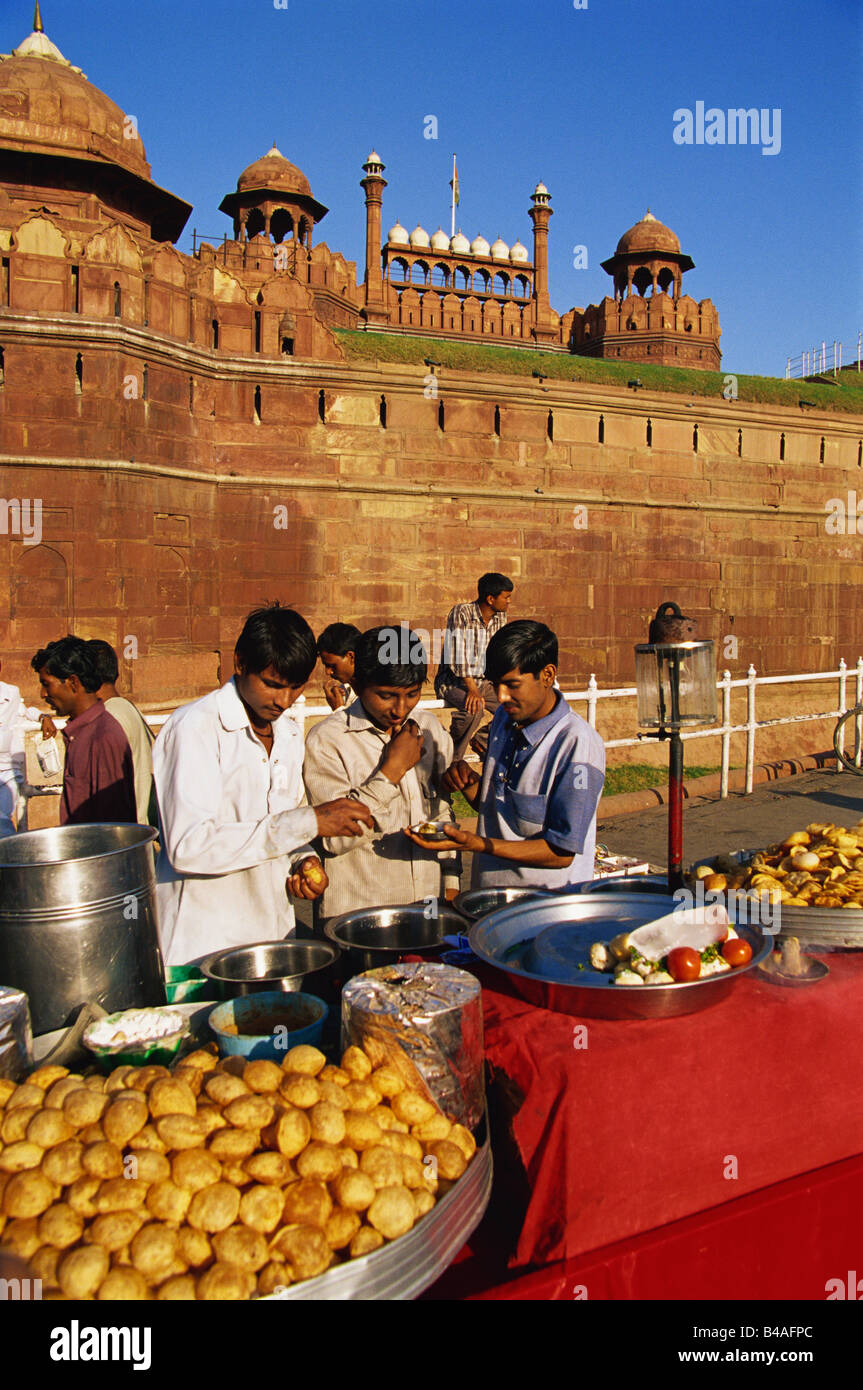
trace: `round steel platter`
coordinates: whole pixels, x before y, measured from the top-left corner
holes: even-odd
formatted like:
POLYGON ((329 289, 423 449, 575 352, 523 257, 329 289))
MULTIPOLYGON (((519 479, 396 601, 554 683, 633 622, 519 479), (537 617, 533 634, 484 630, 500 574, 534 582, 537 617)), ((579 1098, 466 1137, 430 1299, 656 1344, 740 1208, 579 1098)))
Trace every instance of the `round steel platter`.
POLYGON ((670 1017, 698 1011, 724 999, 740 977, 763 962, 773 949, 773 937, 764 935, 756 926, 742 925, 735 930, 752 946, 752 960, 745 966, 685 984, 616 986, 611 974, 592 970, 588 953, 593 942, 607 943, 614 937, 675 910, 675 899, 654 894, 594 893, 580 896, 560 895, 517 903, 493 913, 470 927, 470 947, 481 960, 505 973, 516 991, 535 1005, 576 1016, 612 1019, 641 1019, 670 1017))
MULTIPOLYGON (((778 941, 794 935, 803 946, 820 947, 836 950, 863 949, 863 911, 850 908, 833 908, 821 906, 787 906, 782 904, 779 918, 780 930, 775 934, 778 941)), ((742 865, 747 864, 757 852, 740 850, 726 857, 742 865)), ((743 922, 743 909, 737 910, 737 904, 732 903, 728 915, 739 931, 738 915, 743 922)), ((697 861, 693 866, 692 873, 700 865, 711 864, 717 856, 697 861)))

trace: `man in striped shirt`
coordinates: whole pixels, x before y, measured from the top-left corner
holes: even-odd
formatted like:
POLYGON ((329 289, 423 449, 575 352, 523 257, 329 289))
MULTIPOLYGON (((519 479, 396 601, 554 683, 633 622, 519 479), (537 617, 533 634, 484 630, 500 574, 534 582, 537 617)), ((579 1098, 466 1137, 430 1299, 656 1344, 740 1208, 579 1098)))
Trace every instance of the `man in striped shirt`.
MULTIPOLYGON (((494 688, 485 678, 485 656, 489 640, 505 625, 513 588, 512 581, 503 574, 492 572, 482 575, 478 582, 478 595, 476 601, 454 605, 448 616, 443 658, 435 679, 436 697, 457 711, 452 717, 450 731, 454 746, 454 762, 462 759, 487 710, 492 714, 499 708, 494 688)), ((489 741, 485 728, 475 740, 475 745, 484 754, 489 741)))

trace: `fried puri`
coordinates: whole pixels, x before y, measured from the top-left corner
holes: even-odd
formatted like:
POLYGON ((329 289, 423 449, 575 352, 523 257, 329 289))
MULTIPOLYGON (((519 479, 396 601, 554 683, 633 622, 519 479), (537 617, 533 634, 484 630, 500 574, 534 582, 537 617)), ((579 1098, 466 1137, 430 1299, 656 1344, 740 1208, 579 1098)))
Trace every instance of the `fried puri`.
POLYGON ((101 1301, 140 1301, 150 1299, 151 1293, 144 1275, 136 1269, 129 1267, 120 1267, 111 1269, 97 1290, 96 1298, 101 1301))
POLYGON ((341 1157, 335 1145, 312 1140, 296 1159, 295 1166, 301 1178, 318 1179, 325 1182, 333 1180, 338 1177, 342 1169, 341 1157))
POLYGON ((324 1182, 313 1179, 302 1179, 285 1189, 283 1214, 285 1223, 320 1227, 324 1226, 333 1208, 332 1198, 324 1182))
POLYGON ((327 1244, 334 1250, 341 1250, 348 1246, 360 1228, 361 1224, 361 1218, 357 1212, 343 1207, 337 1207, 331 1214, 324 1228, 324 1234, 327 1244))
POLYGON ((210 1150, 203 1148, 183 1150, 175 1155, 171 1164, 171 1175, 174 1182, 178 1187, 189 1189, 193 1193, 220 1180, 222 1170, 222 1166, 217 1156, 210 1150))
POLYGON ((287 1073, 295 1073, 315 1077, 326 1067, 326 1056, 318 1049, 309 1045, 297 1045, 287 1052, 282 1064, 282 1070, 287 1073))
POLYGON ((147 1216, 139 1211, 123 1210, 100 1215, 89 1226, 88 1233, 93 1243, 99 1244, 111 1252, 119 1251, 130 1245, 134 1237, 145 1223, 147 1216))
POLYGON ((340 1207, 358 1212, 366 1210, 370 1206, 376 1195, 376 1189, 372 1178, 361 1170, 343 1169, 334 1185, 334 1192, 340 1207))
POLYGON ((362 1049, 356 1046, 351 1046, 344 1053, 341 1060, 341 1069, 345 1072, 354 1080, 364 1080, 370 1076, 373 1069, 371 1061, 362 1049))
POLYGON ((149 1112, 146 1100, 136 1093, 122 1092, 109 1103, 102 1116, 101 1123, 107 1139, 122 1148, 145 1127, 149 1118, 149 1112))
POLYGON ((66 1254, 57 1266, 57 1277, 59 1285, 63 1292, 73 1299, 88 1299, 94 1296, 109 1272, 109 1254, 101 1245, 92 1244, 78 1247, 66 1254))
POLYGON ((148 1108, 153 1119, 177 1115, 196 1116, 196 1097, 192 1090, 185 1082, 174 1077, 156 1080, 148 1092, 148 1108))
POLYGON ((51 1205, 54 1200, 55 1192, 54 1185, 39 1170, 31 1169, 14 1173, 4 1187, 2 1209, 6 1216, 14 1218, 28 1218, 41 1216, 51 1205))
POLYGON ((402 1185, 385 1186, 378 1190, 368 1210, 367 1216, 368 1222, 388 1240, 396 1239, 411 1229, 416 1219, 416 1212, 411 1192, 402 1185))
POLYGON ((273 1094, 278 1090, 283 1078, 283 1071, 275 1062, 264 1059, 251 1061, 247 1064, 242 1077, 244 1083, 253 1093, 264 1094, 273 1094))
POLYGON ((281 1186, 294 1179, 296 1174, 288 1158, 280 1152, 268 1151, 253 1154, 243 1162, 243 1168, 256 1183, 281 1186))
POLYGON ((303 1074, 293 1073, 287 1073, 283 1077, 280 1087, 279 1093, 290 1105, 303 1109, 308 1109, 314 1106, 321 1099, 320 1084, 315 1078, 303 1074))
POLYGON ((255 1272, 263 1267, 268 1258, 267 1242, 263 1235, 246 1225, 239 1222, 213 1235, 212 1246, 218 1260, 234 1265, 241 1269, 255 1272))
POLYGON ((301 1279, 314 1277, 324 1272, 329 1266, 333 1257, 331 1249, 326 1240, 323 1230, 314 1225, 297 1225, 283 1232, 276 1242, 278 1251, 292 1267, 296 1278, 301 1279))
POLYGON ((236 1221, 240 1205, 240 1192, 234 1187, 224 1182, 218 1182, 196 1193, 190 1204, 187 1218, 190 1225, 206 1232, 217 1232, 226 1229, 236 1221))
POLYGON ((239 1208, 239 1220, 254 1231, 267 1235, 274 1231, 282 1219, 285 1203, 282 1189, 274 1186, 256 1185, 250 1187, 243 1192, 239 1208))

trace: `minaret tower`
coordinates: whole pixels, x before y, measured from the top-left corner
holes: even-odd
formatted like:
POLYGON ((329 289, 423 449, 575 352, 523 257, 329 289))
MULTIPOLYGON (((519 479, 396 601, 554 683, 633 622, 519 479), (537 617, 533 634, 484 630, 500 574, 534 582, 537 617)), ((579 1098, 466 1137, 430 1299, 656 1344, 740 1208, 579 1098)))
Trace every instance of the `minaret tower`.
POLYGON ((537 342, 553 342, 555 336, 548 290, 548 226, 553 210, 550 206, 550 195, 544 184, 540 180, 532 197, 533 206, 529 211, 534 229, 534 280, 533 295, 534 317, 534 335, 537 342))
POLYGON ((381 266, 381 233, 382 193, 387 184, 382 175, 385 167, 374 149, 363 166, 366 177, 360 182, 365 191, 366 218, 365 297, 364 316, 368 324, 383 324, 388 322, 389 314, 385 299, 381 266))

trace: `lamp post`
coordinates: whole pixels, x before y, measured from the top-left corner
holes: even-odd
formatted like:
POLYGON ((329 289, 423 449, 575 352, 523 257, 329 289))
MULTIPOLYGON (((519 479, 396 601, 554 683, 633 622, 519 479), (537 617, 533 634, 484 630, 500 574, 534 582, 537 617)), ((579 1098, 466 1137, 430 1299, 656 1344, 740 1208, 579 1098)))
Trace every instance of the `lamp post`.
POLYGON ((713 640, 696 640, 694 620, 684 617, 676 603, 667 602, 661 605, 650 625, 648 643, 635 646, 638 724, 653 731, 646 736, 669 741, 668 887, 671 893, 683 883, 683 747, 680 730, 685 726, 703 725, 718 722, 713 640))

